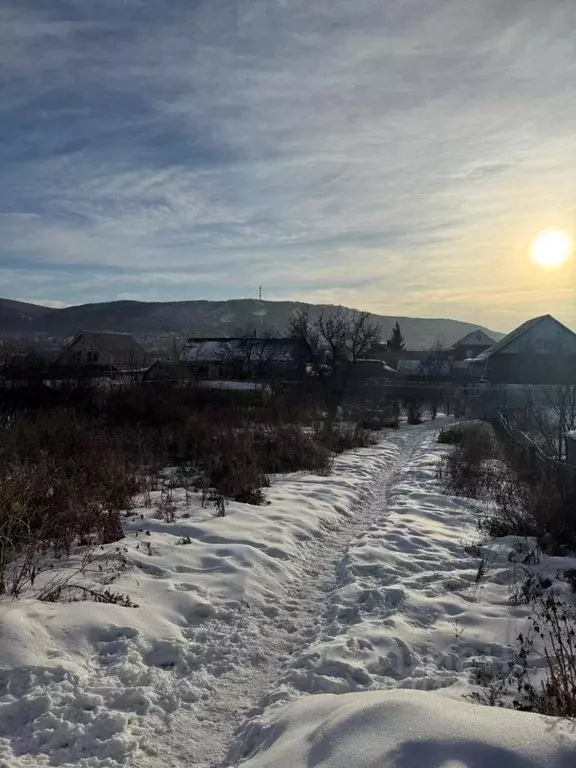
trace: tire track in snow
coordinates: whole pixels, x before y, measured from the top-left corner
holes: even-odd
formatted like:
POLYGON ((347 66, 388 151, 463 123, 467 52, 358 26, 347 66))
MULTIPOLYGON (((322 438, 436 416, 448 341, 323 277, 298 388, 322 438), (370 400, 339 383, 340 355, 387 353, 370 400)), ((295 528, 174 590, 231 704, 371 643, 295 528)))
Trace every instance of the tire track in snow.
MULTIPOLYGON (((277 684, 291 660, 325 630, 331 593, 340 586, 341 566, 349 544, 386 512, 386 499, 398 473, 409 460, 425 435, 439 426, 438 422, 396 433, 389 439, 397 448, 397 452, 384 471, 365 488, 351 510, 341 516, 339 526, 323 524, 323 536, 301 543, 300 555, 296 570, 297 576, 279 583, 276 591, 266 593, 269 603, 263 610, 246 605, 239 607, 224 604, 217 609, 214 617, 189 630, 189 639, 197 647, 205 641, 207 658, 213 653, 214 639, 227 646, 230 663, 222 665, 221 673, 212 668, 208 675, 200 651, 197 671, 189 677, 202 676, 206 695, 191 709, 179 709, 147 732, 141 732, 140 747, 132 765, 142 768, 156 768, 160 763, 167 768, 184 765, 197 768, 219 765, 235 733, 246 719, 254 716, 275 697, 281 700, 295 696, 294 692, 277 684)), ((336 677, 334 691, 339 690, 336 677)))

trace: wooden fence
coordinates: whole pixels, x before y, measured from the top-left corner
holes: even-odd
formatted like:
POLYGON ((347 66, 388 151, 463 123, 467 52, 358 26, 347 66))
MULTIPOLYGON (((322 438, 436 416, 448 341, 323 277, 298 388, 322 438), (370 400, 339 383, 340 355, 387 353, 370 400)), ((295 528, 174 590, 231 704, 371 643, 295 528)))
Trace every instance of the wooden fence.
POLYGON ((512 467, 521 479, 532 485, 541 485, 549 487, 558 493, 563 503, 572 507, 576 517, 576 466, 553 458, 545 454, 537 444, 521 431, 511 426, 504 414, 500 414, 490 421, 512 467))

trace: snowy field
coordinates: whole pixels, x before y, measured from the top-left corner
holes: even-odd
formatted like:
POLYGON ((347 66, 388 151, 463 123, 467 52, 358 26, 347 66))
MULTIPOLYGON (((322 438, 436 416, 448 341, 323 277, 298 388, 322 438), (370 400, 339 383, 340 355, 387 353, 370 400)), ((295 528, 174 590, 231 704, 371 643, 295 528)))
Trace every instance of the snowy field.
MULTIPOLYGON (((435 478, 436 464, 444 448, 435 442, 437 423, 386 433, 379 445, 337 457, 332 475, 326 478, 301 473, 278 478, 266 492, 268 503, 260 508, 231 502, 224 518, 201 506, 199 496, 175 490, 176 522, 167 523, 142 500, 126 522, 126 540, 98 552, 91 566, 95 580, 117 575, 110 588, 130 597, 136 607, 95 603, 45 603, 30 599, 0 604, 0 764, 14 768, 43 765, 112 768, 122 766, 203 768, 243 764, 247 768, 317 766, 356 768, 482 768, 491 766, 567 768, 576 765, 575 734, 566 724, 552 719, 481 707, 462 698, 477 689, 478 669, 507 664, 511 646, 527 618, 527 608, 510 606, 510 590, 524 574, 527 543, 502 540, 478 546, 477 511, 471 502, 441 495, 435 478)), ((562 564, 550 558, 538 566, 553 575, 562 564)))

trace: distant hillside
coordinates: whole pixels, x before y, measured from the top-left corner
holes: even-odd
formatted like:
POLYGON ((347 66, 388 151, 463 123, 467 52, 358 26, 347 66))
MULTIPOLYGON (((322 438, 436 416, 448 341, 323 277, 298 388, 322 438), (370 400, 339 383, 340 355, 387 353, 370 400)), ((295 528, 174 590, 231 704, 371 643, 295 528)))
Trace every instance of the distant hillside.
POLYGON ((39 319, 46 317, 55 311, 54 309, 33 304, 6 299, 0 299, 0 331, 20 331, 35 330, 38 325, 39 319))
MULTIPOLYGON (((154 302, 121 301, 76 306, 60 309, 53 309, 4 299, 0 299, 0 333, 7 332, 64 338, 80 330, 128 332, 149 343, 173 333, 180 337, 196 335, 229 335, 249 324, 261 329, 268 328, 284 334, 295 310, 306 305, 298 302, 259 301, 254 299, 218 301, 154 302)), ((481 325, 447 319, 430 319, 372 315, 381 325, 384 340, 390 335, 394 323, 398 320, 408 346, 414 349, 425 349, 440 338, 448 346, 481 325)), ((309 305, 313 319, 320 311, 334 308, 327 305, 309 305)), ((482 328, 495 339, 501 338, 501 334, 482 328)))

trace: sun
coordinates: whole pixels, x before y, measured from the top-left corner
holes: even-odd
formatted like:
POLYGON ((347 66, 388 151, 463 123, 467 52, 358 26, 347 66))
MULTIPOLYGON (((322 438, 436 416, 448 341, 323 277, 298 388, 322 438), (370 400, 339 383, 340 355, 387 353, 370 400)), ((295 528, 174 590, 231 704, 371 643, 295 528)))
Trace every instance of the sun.
POLYGON ((530 246, 531 258, 534 263, 540 267, 549 270, 562 266, 569 258, 573 249, 573 243, 570 237, 566 233, 561 230, 550 229, 542 232, 534 238, 530 246))

